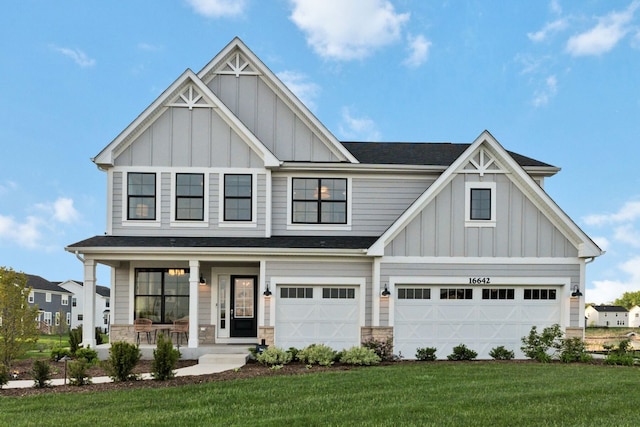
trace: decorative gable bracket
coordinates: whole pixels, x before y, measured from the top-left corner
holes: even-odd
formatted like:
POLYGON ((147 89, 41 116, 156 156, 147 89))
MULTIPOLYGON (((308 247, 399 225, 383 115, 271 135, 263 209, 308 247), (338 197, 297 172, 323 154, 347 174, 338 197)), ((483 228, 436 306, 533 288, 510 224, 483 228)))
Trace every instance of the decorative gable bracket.
POLYGON ((261 75, 258 71, 253 68, 248 60, 237 51, 227 62, 217 70, 215 74, 231 75, 235 75, 236 78, 238 78, 242 75, 261 75))
POLYGON ((195 89, 193 85, 189 85, 187 89, 180 93, 177 99, 172 103, 167 104, 167 106, 174 107, 187 107, 190 111, 194 108, 214 108, 215 106, 208 103, 204 97, 195 89))
POLYGON ((467 164, 458 172, 469 174, 479 174, 480 177, 483 177, 485 173, 506 173, 506 171, 502 168, 491 154, 484 148, 480 148, 476 154, 470 158, 467 164))

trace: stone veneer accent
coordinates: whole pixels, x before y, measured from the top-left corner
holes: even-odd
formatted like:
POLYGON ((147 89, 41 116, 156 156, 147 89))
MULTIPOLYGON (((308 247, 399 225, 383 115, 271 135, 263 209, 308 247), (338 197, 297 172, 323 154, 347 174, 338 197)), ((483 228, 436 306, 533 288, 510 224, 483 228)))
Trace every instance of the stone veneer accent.
POLYGON ((584 339, 584 328, 580 327, 566 327, 565 332, 565 337, 568 338, 572 338, 577 337, 583 339, 584 339))
POLYGON ((215 332, 216 328, 215 325, 208 325, 200 324, 198 329, 198 333, 199 345, 215 344, 215 332))
POLYGON ((261 343, 263 339, 265 340, 265 344, 271 346, 275 345, 274 344, 274 327, 272 326, 260 326, 258 332, 258 342, 261 343))
MULTIPOLYGON (((123 324, 112 324, 110 326, 109 341, 110 343, 123 341, 128 343, 135 344, 136 338, 133 325, 123 324)), ((147 338, 142 336, 141 336, 141 341, 147 338)))
POLYGON ((367 327, 361 327, 361 342, 364 342, 373 339, 377 341, 385 341, 390 338, 393 339, 393 327, 374 327, 371 326, 367 327))

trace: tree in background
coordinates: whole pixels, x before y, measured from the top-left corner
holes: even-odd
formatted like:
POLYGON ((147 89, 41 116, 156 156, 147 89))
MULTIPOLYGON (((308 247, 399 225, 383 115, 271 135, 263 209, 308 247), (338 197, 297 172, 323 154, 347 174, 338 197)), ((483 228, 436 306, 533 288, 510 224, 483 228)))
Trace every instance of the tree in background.
POLYGON ((9 367, 12 361, 26 352, 27 346, 37 340, 39 336, 36 321, 38 311, 36 307, 29 307, 28 302, 28 297, 31 291, 27 286, 27 278, 25 274, 16 272, 10 268, 0 267, 0 362, 9 367))
POLYGON ((624 307, 627 309, 630 309, 638 304, 640 307, 640 291, 636 291, 634 292, 626 292, 619 298, 615 300, 613 304, 624 307))

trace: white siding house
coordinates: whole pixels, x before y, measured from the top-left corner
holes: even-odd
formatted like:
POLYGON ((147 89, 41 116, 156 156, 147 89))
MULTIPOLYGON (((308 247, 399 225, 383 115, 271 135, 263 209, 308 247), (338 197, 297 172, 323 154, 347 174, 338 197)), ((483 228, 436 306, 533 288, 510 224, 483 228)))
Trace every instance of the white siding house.
POLYGON ((629 310, 629 327, 636 327, 636 328, 640 327, 640 306, 636 305, 629 310))
MULTIPOLYGON (((79 281, 68 280, 60 283, 59 286, 65 289, 73 294, 71 298, 71 328, 74 329, 84 324, 84 294, 83 283, 79 281)), ((94 327, 99 327, 104 333, 108 332, 110 317, 110 289, 106 287, 97 285, 96 290, 94 317, 94 327)))
POLYGON ((93 344, 91 331, 96 319, 95 274, 97 263, 111 267, 111 340, 134 341, 133 322, 139 318, 151 319, 156 329, 165 328, 181 318, 189 321, 188 350, 204 352, 210 344, 261 342, 285 348, 321 342, 339 350, 372 338, 393 340, 396 353, 412 359, 418 347, 437 347, 440 359, 462 342, 487 359, 491 348, 502 344, 520 355, 520 339, 532 328, 559 324, 569 336, 583 336, 585 266, 603 252, 544 191, 545 180, 560 171, 554 166, 507 150, 486 130, 467 143, 436 143, 340 142, 241 40, 236 37, 197 74, 188 69, 92 160, 106 177, 108 210, 106 233, 67 246, 67 250, 84 260, 84 313, 93 323, 85 330, 84 343, 93 344))
POLYGON ((629 327, 629 311, 625 308, 620 306, 604 305, 590 306, 585 309, 585 315, 587 327, 629 327))

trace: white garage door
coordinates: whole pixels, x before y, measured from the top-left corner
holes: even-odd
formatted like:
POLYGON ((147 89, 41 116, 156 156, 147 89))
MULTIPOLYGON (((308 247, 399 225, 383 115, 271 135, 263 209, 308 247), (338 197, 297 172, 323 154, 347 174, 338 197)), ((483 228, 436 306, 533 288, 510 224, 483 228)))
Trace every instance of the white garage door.
POLYGON ((414 359, 417 348, 430 347, 437 347, 437 357, 444 360, 452 351, 453 347, 462 344, 477 352, 480 359, 490 359, 489 351, 493 348, 501 345, 515 352, 517 358, 525 357, 520 350, 522 337, 527 335, 533 325, 537 326, 539 331, 555 323, 561 324, 561 295, 559 287, 515 287, 503 286, 499 288, 427 287, 408 285, 396 285, 394 319, 394 352, 401 352, 406 359, 414 359))
POLYGON ((278 287, 276 294, 275 345, 285 349, 292 347, 300 349, 312 344, 325 344, 336 350, 341 350, 358 344, 360 340, 359 313, 359 287, 341 286, 302 286, 289 285, 278 287))

